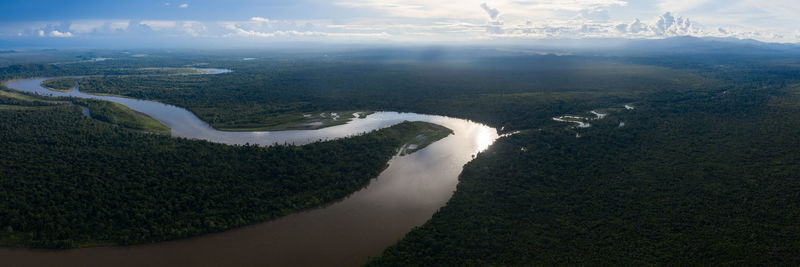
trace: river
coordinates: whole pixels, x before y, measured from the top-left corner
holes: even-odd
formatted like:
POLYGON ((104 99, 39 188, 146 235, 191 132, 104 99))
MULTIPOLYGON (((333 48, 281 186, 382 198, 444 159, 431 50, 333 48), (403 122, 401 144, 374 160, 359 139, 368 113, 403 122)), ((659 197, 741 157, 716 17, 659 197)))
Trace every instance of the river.
MULTIPOLYGON (((487 148, 499 137, 495 128, 466 120, 441 116, 392 112, 376 112, 364 118, 354 119, 347 124, 314 130, 263 132, 228 132, 216 130, 190 112, 182 108, 157 102, 120 97, 92 95, 80 92, 80 88, 68 93, 57 92, 41 87, 42 82, 50 77, 9 81, 5 85, 12 89, 46 95, 100 99, 119 103, 157 119, 172 128, 172 136, 199 139, 228 144, 256 144, 265 145, 289 143, 305 144, 319 140, 334 139, 355 135, 407 121, 423 121, 438 124, 452 129, 455 133, 412 154, 392 157, 387 168, 366 187, 335 203, 268 221, 226 231, 186 239, 123 247, 98 247, 63 250, 0 248, 1 265, 16 266, 353 266, 365 263, 369 257, 378 256, 386 248, 395 243, 413 228, 426 222, 440 207, 444 206, 456 188, 458 177, 464 165, 477 153, 487 148)), ((207 74, 220 74, 228 71, 211 69, 207 74)))

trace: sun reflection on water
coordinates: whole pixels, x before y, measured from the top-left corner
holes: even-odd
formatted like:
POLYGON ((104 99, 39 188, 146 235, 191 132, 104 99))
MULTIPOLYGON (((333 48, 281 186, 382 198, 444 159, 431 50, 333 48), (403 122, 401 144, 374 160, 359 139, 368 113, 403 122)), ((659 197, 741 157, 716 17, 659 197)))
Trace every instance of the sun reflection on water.
POLYGON ((475 143, 477 147, 478 152, 481 152, 488 148, 493 142, 494 138, 492 134, 491 129, 487 127, 482 127, 479 131, 475 138, 475 143))

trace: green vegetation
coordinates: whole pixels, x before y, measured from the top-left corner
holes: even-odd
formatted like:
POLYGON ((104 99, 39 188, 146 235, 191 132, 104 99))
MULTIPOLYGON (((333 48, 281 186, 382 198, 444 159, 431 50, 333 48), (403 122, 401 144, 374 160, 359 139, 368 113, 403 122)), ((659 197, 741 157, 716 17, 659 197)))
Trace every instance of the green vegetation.
POLYGON ((0 109, 11 110, 19 110, 36 109, 43 108, 45 107, 26 106, 14 105, 10 105, 0 104, 0 109))
POLYGON ((0 110, 0 163, 0 195, 6 201, 0 202, 0 224, 4 230, 0 235, 1 245, 60 248, 115 244, 123 245, 166 240, 219 231, 274 218, 341 198, 364 186, 381 171, 403 143, 421 133, 448 131, 439 126, 426 123, 405 123, 348 139, 310 144, 305 146, 277 146, 266 148, 254 146, 232 146, 139 133, 86 118, 74 107, 63 106, 55 109, 16 111, 0 110))
MULTIPOLYGON (((453 134, 453 131, 449 129, 442 126, 436 125, 431 126, 418 132, 416 136, 409 135, 403 140, 404 144, 400 152, 401 155, 405 155, 410 154, 422 149, 435 142, 446 137, 451 134, 453 134)), ((404 122, 406 123, 423 125, 427 123, 419 122, 404 122)))
POLYGON ((591 58, 566 58, 546 56, 521 56, 509 58, 490 58, 456 66, 445 64, 386 64, 353 60, 282 60, 249 62, 231 66, 235 72, 225 74, 196 76, 124 77, 89 77, 81 80, 81 90, 90 93, 102 93, 154 100, 187 108, 217 129, 256 128, 292 124, 306 114, 347 110, 387 110, 437 114, 477 120, 509 131, 537 127, 549 123, 553 116, 569 112, 583 111, 612 103, 625 103, 635 101, 640 94, 664 90, 685 90, 719 87, 718 82, 691 73, 650 66, 627 64, 591 58))
POLYGON ((77 84, 78 80, 75 78, 59 78, 53 79, 46 80, 42 82, 42 86, 49 89, 62 92, 69 92, 77 88, 77 84))
POLYGON ((89 109, 92 114, 92 118, 125 128, 153 133, 166 134, 170 133, 170 128, 145 114, 133 110, 120 104, 104 101, 84 99, 55 100, 43 97, 15 92, 5 88, 0 88, 0 109, 11 110, 23 110, 48 108, 72 103, 89 109))
POLYGON ((275 115, 268 122, 256 123, 218 123, 215 127, 220 127, 219 130, 230 131, 271 131, 294 130, 310 130, 346 124, 353 119, 358 118, 364 118, 373 112, 355 111, 346 111, 342 112, 327 112, 308 114, 294 113, 275 115), (352 114, 357 114, 357 117, 352 114))
POLYGON ((138 71, 145 75, 160 74, 199 74, 206 73, 208 72, 200 69, 186 68, 180 68, 162 67, 158 68, 152 67, 148 67, 144 68, 139 68, 138 71))
MULTIPOLYGON (((133 72, 147 66, 180 67, 202 62, 208 66, 234 69, 233 73, 209 76, 93 77, 80 81, 86 91, 162 101, 187 108, 217 128, 294 126, 301 115, 342 110, 393 110, 445 115, 476 120, 516 134, 504 137, 465 166, 458 189, 447 206, 369 264, 376 266, 500 265, 795 265, 800 262, 800 178, 800 71, 796 66, 776 64, 776 57, 661 56, 643 57, 527 56, 475 56, 457 63, 396 61, 382 53, 334 54, 321 60, 320 55, 259 55, 261 61, 232 61, 219 57, 145 57, 135 60, 51 66, 15 65, 0 69, 3 78, 55 75, 133 72), (567 114, 586 115, 591 110, 610 114, 603 119, 591 121, 592 128, 573 129, 551 118, 567 114), (634 104, 635 110, 622 109, 622 104, 634 104)), ((0 149, 10 152, 0 158, 0 177, 24 177, 3 180, 1 196, 10 200, 0 206, 0 229, 4 228, 3 244, 56 247, 149 242, 211 232, 282 215, 347 195, 372 178, 396 151, 447 133, 393 135, 384 130, 355 138, 296 147, 227 146, 137 133, 80 117, 78 110, 39 101, 50 108, 38 110, 0 110, 0 149)), ((0 98, 20 102, 21 97, 0 98)))
POLYGON ((47 100, 37 97, 8 90, 8 89, 3 86, 0 86, 0 103, 5 104, 13 105, 36 106, 48 106, 69 103, 65 101, 59 101, 47 100))
POLYGON ((91 113, 92 118, 96 119, 126 128, 154 133, 165 134, 170 134, 171 129, 167 126, 145 114, 131 109, 123 105, 112 102, 87 99, 73 99, 74 104, 87 107, 91 113))
POLYGON ((762 80, 751 80, 754 76, 743 77, 732 73, 716 73, 737 85, 715 90, 654 93, 641 97, 635 110, 617 111, 602 120, 592 121, 593 127, 579 130, 582 138, 575 138, 574 132, 561 126, 525 132, 501 139, 465 167, 456 192, 446 206, 424 225, 412 231, 401 241, 370 262, 369 266, 409 266, 576 265, 649 265, 666 263, 680 265, 790 265, 800 262, 800 193, 800 181, 796 175, 800 169, 800 123, 796 85, 799 70, 780 70, 764 66, 762 80), (760 86, 776 79, 775 74, 789 86, 760 86))

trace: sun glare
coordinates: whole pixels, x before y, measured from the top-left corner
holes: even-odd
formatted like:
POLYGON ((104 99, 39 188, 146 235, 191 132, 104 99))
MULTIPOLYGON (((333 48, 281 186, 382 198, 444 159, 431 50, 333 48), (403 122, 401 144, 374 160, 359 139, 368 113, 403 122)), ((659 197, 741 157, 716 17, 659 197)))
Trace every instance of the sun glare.
POLYGON ((491 133, 489 128, 482 128, 476 136, 476 140, 475 141, 477 148, 478 152, 482 152, 490 146, 494 139, 491 133))

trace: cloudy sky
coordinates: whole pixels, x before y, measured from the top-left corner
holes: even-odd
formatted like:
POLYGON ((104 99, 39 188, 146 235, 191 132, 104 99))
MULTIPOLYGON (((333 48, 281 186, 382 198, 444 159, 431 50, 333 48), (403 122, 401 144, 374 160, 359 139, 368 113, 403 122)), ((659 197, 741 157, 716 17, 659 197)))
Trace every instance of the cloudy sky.
POLYGON ((609 38, 660 38, 684 35, 747 38, 770 42, 800 42, 800 4, 795 0, 268 0, 264 1, 246 0, 213 1, 209 0, 163 1, 140 0, 119 2, 103 0, 69 1, 3 0, 0 4, 0 41, 29 43, 146 40, 168 40, 183 42, 194 40, 216 40, 220 42, 268 42, 299 41, 415 43, 523 42, 534 39, 609 38))

